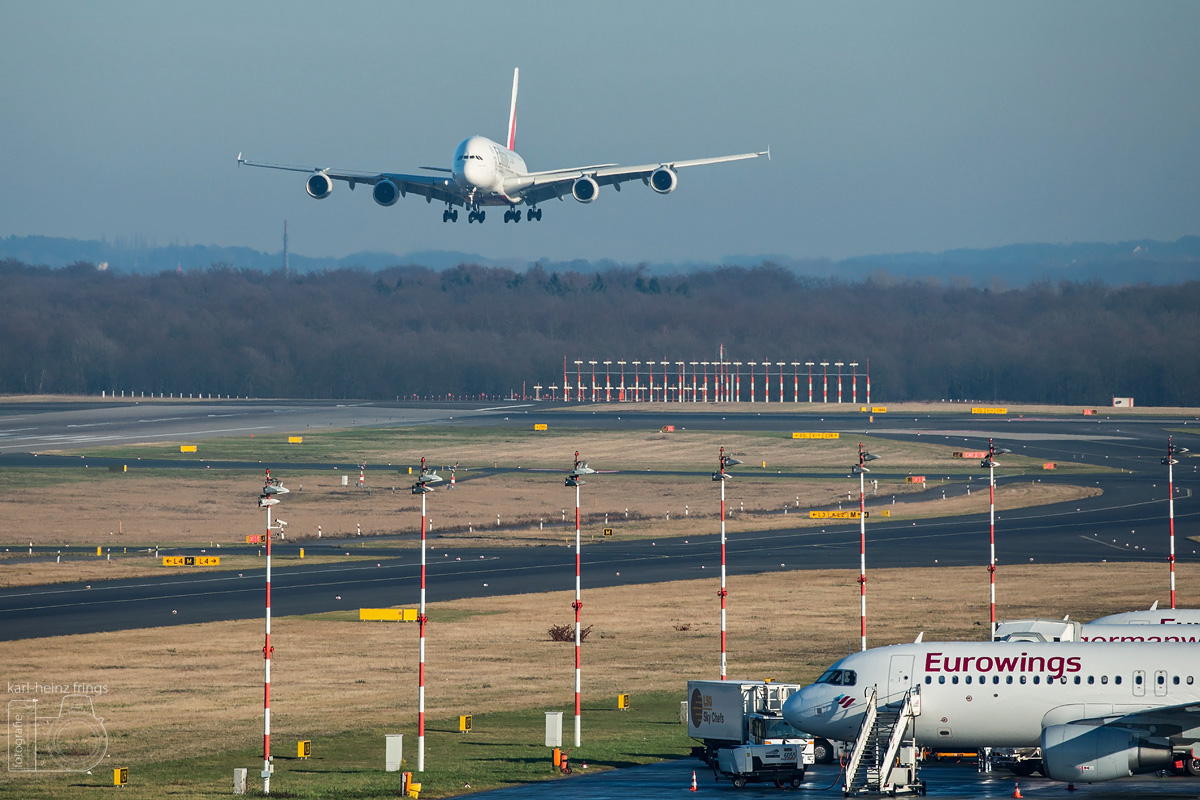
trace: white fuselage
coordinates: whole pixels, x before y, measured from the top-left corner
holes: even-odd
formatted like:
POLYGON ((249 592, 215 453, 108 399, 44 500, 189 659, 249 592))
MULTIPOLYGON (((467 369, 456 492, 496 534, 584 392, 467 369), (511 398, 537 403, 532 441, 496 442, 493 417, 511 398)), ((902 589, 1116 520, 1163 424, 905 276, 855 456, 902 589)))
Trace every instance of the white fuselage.
POLYGON ((784 717, 794 726, 815 736, 846 741, 856 739, 871 688, 878 687, 880 703, 899 701, 907 690, 920 687, 920 714, 916 718, 915 738, 922 746, 1021 747, 1038 745, 1044 726, 1200 700, 1200 646, 1193 644, 1105 644, 1009 642, 981 643, 937 642, 880 647, 847 656, 833 665, 819 681, 794 694, 784 705, 784 717), (853 675, 853 685, 847 685, 848 674, 853 675))
POLYGON ((519 178, 527 174, 525 162, 517 153, 500 144, 482 136, 472 136, 460 143, 455 152, 451 171, 454 182, 462 189, 475 192, 475 201, 481 205, 514 205, 522 202, 520 195, 510 196, 506 191, 506 185, 511 189, 513 182, 509 179, 519 178))
POLYGON ((1178 624, 1191 625, 1200 624, 1200 609, 1155 609, 1118 613, 1099 618, 1087 624, 1153 625, 1174 625, 1178 624))

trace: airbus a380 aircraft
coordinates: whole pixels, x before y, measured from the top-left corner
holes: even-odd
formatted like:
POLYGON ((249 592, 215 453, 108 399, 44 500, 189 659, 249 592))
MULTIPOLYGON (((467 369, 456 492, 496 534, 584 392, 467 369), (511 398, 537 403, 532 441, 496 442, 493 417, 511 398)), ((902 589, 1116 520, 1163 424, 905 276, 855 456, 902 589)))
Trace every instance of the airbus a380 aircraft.
POLYGON ((770 156, 769 148, 765 151, 701 159, 668 161, 631 167, 603 164, 545 171, 529 172, 523 159, 514 151, 516 130, 516 106, 519 70, 515 70, 506 146, 479 135, 470 137, 458 144, 450 168, 424 167, 420 169, 443 173, 449 176, 362 172, 251 162, 238 155, 238 165, 311 173, 306 183, 306 192, 315 199, 324 199, 331 194, 334 180, 346 181, 353 190, 357 184, 371 185, 373 198, 380 206, 391 206, 409 193, 447 204, 442 216, 443 222, 458 220, 457 205, 469 209, 468 222, 484 222, 487 206, 505 206, 504 222, 521 220, 520 204, 528 206, 524 217, 530 221, 542 219, 542 211, 537 204, 552 199, 561 199, 569 194, 581 203, 592 203, 597 197, 601 186, 611 185, 619 191, 623 182, 640 179, 658 194, 670 194, 677 186, 677 170, 686 167, 770 156))
POLYGON ((1046 775, 1060 781, 1095 782, 1166 768, 1181 757, 1195 774, 1195 749, 1200 737, 1200 646, 1194 644, 1107 644, 1095 647, 1076 643, 943 642, 887 646, 852 654, 835 663, 818 681, 791 696, 782 709, 784 717, 796 728, 824 738, 852 741, 857 737, 872 687, 877 687, 880 704, 899 702, 910 689, 919 695, 919 713, 914 719, 916 744, 943 747, 1041 747, 1046 775))

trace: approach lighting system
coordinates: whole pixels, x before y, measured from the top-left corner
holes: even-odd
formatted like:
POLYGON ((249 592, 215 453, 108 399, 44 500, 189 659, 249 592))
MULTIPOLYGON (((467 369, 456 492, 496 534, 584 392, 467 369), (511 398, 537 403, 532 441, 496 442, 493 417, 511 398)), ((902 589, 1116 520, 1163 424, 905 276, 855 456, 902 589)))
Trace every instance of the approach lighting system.
POLYGON ((1170 567, 1170 600, 1172 609, 1176 608, 1175 563, 1174 491, 1173 486, 1173 466, 1180 462, 1174 456, 1188 452, 1187 448, 1174 446, 1173 438, 1169 435, 1167 456, 1162 459, 1162 464, 1168 466, 1169 529, 1170 543, 1168 560, 1170 567))
POLYGON ((865 474, 870 471, 864 464, 869 461, 877 460, 879 456, 866 452, 861 441, 858 446, 859 452, 859 463, 852 468, 852 472, 860 477, 860 579, 860 620, 861 650, 866 651, 865 621, 866 617, 865 587, 866 583, 865 568, 865 474))
POLYGON ((720 600, 720 679, 725 681, 727 676, 726 619, 727 615, 726 608, 727 589, 726 584, 726 513, 725 481, 729 476, 726 472, 727 468, 742 464, 742 461, 726 455, 722 446, 719 456, 719 471, 713 474, 713 481, 720 483, 721 488, 720 497, 720 512, 721 520, 720 535, 721 563, 719 596, 720 600))
POLYGON ((989 438, 989 445, 987 454, 981 462, 981 466, 989 469, 990 543, 989 581, 990 585, 990 615, 991 639, 995 640, 996 624, 995 599, 995 489, 994 468, 998 465, 995 460, 995 455, 1012 453, 1011 449, 995 447, 993 440, 989 438))
POLYGON ((273 524, 271 518, 271 508, 280 502, 280 496, 290 492, 278 479, 272 477, 268 468, 265 472, 265 483, 258 500, 258 507, 266 509, 267 520, 266 529, 265 618, 264 669, 264 722, 263 767, 261 775, 263 782, 263 795, 269 794, 271 773, 273 768, 270 752, 270 682, 272 645, 271 640, 271 546, 273 532, 281 530, 287 523, 279 519, 273 524))

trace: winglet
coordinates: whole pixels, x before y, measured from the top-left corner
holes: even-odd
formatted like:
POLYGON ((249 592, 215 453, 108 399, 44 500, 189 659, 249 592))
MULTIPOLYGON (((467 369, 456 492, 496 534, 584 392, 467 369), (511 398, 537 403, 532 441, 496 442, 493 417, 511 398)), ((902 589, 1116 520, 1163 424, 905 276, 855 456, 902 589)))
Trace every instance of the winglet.
POLYGON ((507 148, 514 151, 515 145, 516 119, 516 109, 518 86, 519 68, 514 68, 514 76, 510 112, 507 135, 507 148))
POLYGON ((1158 600, 1155 600, 1151 606, 1149 610, 1152 611, 1157 610, 1158 604, 1158 600))
POLYGON ((915 640, 914 639, 914 643, 922 643, 923 639, 924 631, 921 631, 917 636, 915 640))
POLYGON ((245 159, 243 157, 243 153, 241 152, 240 151, 237 157, 237 162, 239 166, 245 163, 245 159))

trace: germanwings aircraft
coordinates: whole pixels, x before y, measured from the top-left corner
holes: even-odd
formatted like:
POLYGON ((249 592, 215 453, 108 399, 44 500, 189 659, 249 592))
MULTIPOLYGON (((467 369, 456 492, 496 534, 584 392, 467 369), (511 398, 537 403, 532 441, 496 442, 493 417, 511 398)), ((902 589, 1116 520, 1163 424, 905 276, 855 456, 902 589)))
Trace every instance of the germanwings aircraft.
POLYGON ((334 180, 347 182, 352 191, 358 184, 371 185, 374 201, 388 208, 410 193, 447 204, 442 216, 443 222, 458 220, 457 206, 469 209, 468 222, 484 222, 487 206, 505 206, 504 222, 520 222, 520 204, 526 205, 525 220, 541 220, 542 211, 537 204, 571 195, 580 203, 590 204, 597 198, 600 187, 610 185, 620 192, 622 182, 639 179, 658 194, 669 194, 677 188, 677 170, 686 167, 770 156, 769 148, 765 151, 700 159, 668 161, 636 166, 601 164, 544 171, 528 172, 525 161, 514 151, 516 131, 516 107, 519 71, 515 69, 506 146, 479 135, 466 138, 456 148, 451 167, 419 167, 423 170, 447 175, 419 175, 377 172, 360 172, 252 162, 238 155, 238 164, 307 173, 306 192, 315 199, 324 199, 331 194, 334 180))
POLYGON ((1200 771, 1195 749, 1200 737, 1200 647, 1195 644, 1106 643, 1102 646, 1076 643, 944 642, 904 644, 870 649, 841 658, 813 684, 792 695, 782 709, 788 723, 815 736, 852 742, 858 736, 872 688, 878 688, 878 705, 901 702, 910 691, 916 711, 913 734, 919 746, 954 747, 1041 747, 1044 771, 1054 781, 1097 782, 1170 767, 1182 758, 1193 775, 1200 771))

